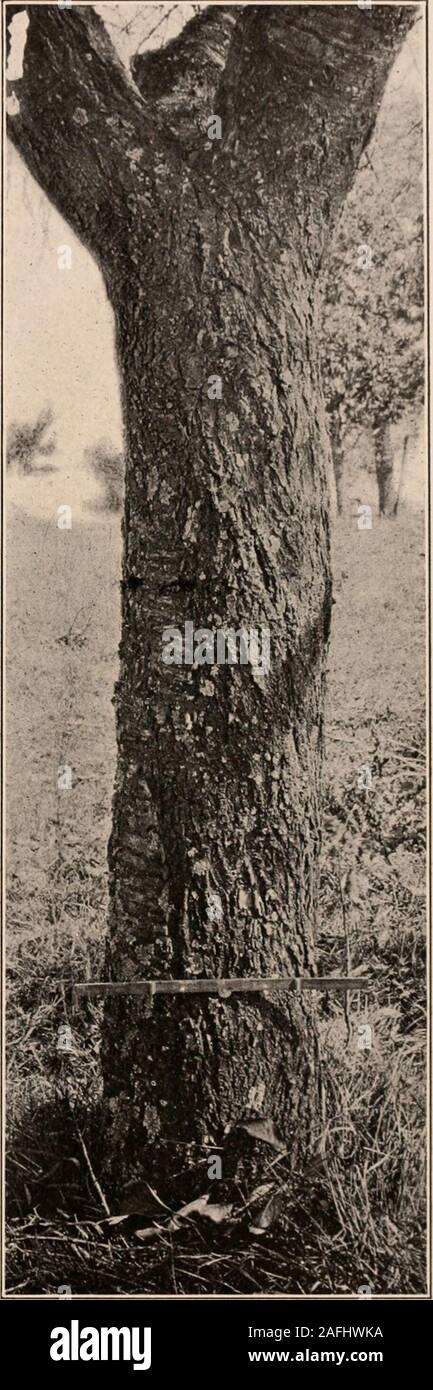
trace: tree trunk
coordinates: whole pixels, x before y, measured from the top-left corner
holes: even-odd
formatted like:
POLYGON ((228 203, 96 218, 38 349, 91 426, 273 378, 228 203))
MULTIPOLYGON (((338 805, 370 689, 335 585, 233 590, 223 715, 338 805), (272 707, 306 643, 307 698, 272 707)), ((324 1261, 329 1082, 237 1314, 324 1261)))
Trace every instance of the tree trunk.
POLYGON ((341 418, 338 409, 332 411, 330 422, 330 434, 333 468, 337 509, 338 516, 342 516, 344 509, 344 452, 342 444, 341 418))
MULTIPOLYGON (((283 253, 264 208, 261 245, 266 243, 270 267, 263 283, 260 256, 249 234, 249 215, 207 205, 200 217, 196 211, 154 252, 151 287, 147 265, 117 317, 127 432, 126 518, 121 669, 116 698, 119 756, 110 857, 112 897, 109 967, 111 978, 262 976, 311 973, 316 908, 324 667, 332 606, 325 484, 326 433, 319 397, 313 276, 304 272, 292 249, 299 232, 293 225, 290 255, 283 253), (164 628, 184 629, 186 620, 196 629, 268 629, 270 636, 270 674, 248 665, 167 665, 162 661, 164 628), (208 398, 208 377, 220 377, 222 400, 208 398)), ((158 997, 150 1019, 132 998, 117 998, 107 1006, 103 1060, 113 1126, 110 1149, 118 1155, 120 1143, 128 1171, 143 1161, 143 1142, 220 1145, 229 1129, 252 1118, 271 1116, 281 1135, 289 1137, 294 1161, 307 1150, 318 1117, 317 1055, 312 995, 234 996, 229 999, 158 997)))
MULTIPOLYGON (((10 134, 40 184, 99 261, 115 313, 126 431, 126 467, 121 664, 116 693, 118 761, 110 850, 111 904, 107 969, 112 980, 245 977, 313 973, 319 848, 324 677, 331 608, 326 482, 327 437, 318 366, 317 284, 331 231, 372 130, 393 56, 414 19, 413 7, 374 7, 367 17, 357 6, 221 6, 202 11, 162 53, 136 56, 133 84, 113 51, 102 22, 89 6, 60 11, 54 6, 30 6, 23 79, 11 84, 10 134), (164 629, 183 629, 186 621, 200 631, 267 629, 270 639, 270 670, 258 663, 228 664, 169 664, 163 660, 164 629)), ((198 1162, 250 1121, 271 1120, 295 1166, 305 1161, 321 1125, 321 1088, 313 994, 281 992, 266 998, 258 994, 157 996, 150 1015, 134 996, 110 997, 106 1006, 102 1058, 108 1112, 107 1167, 118 1184, 156 1169, 159 1178, 198 1162)))
POLYGON ((374 427, 373 435, 374 441, 376 480, 378 485, 379 515, 387 517, 394 517, 397 511, 398 501, 394 478, 394 462, 391 438, 391 431, 389 422, 381 422, 374 427))

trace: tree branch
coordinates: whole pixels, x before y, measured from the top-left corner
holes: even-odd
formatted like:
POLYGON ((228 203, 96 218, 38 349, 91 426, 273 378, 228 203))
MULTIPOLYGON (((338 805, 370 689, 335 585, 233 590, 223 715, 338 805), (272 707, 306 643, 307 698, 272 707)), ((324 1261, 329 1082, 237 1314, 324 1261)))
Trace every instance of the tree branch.
POLYGON ((8 83, 8 96, 14 95, 15 114, 8 115, 8 135, 44 191, 79 236, 101 260, 123 241, 129 213, 128 196, 153 205, 152 171, 167 151, 166 138, 159 133, 158 121, 148 114, 144 103, 111 44, 104 25, 91 6, 62 9, 55 5, 9 6, 6 12, 9 24, 18 10, 25 10, 29 17, 22 78, 8 83))
POLYGON ((136 87, 115 52, 104 25, 91 6, 62 9, 55 5, 7 6, 8 24, 21 7, 29 16, 22 77, 8 86, 16 101, 7 126, 12 140, 48 197, 103 264, 123 255, 127 269, 131 215, 138 209, 149 218, 149 234, 172 182, 173 163, 179 171, 185 142, 190 147, 206 114, 221 116, 223 139, 213 146, 210 162, 220 173, 229 197, 245 188, 259 202, 262 195, 281 203, 281 222, 288 198, 292 197, 308 258, 310 227, 320 234, 310 238, 320 256, 321 226, 328 229, 350 187, 361 152, 372 133, 383 90, 395 54, 416 16, 416 6, 376 6, 367 11, 345 3, 328 6, 212 6, 194 17, 179 36, 159 52, 136 55, 133 66, 136 87))
POLYGON ((241 10, 214 107, 222 119, 223 146, 239 177, 248 181, 254 169, 281 189, 284 198, 291 189, 315 186, 326 209, 328 224, 330 211, 338 211, 351 185, 362 150, 372 135, 386 81, 397 51, 416 18, 416 6, 375 6, 367 11, 355 5, 338 4, 327 6, 293 6, 249 5, 241 10))
POLYGON ((159 50, 138 54, 132 59, 131 67, 136 84, 143 96, 159 105, 183 140, 198 132, 207 114, 211 115, 214 110, 214 96, 219 84, 235 29, 236 23, 243 7, 233 6, 210 6, 193 17, 185 26, 180 35, 159 50))

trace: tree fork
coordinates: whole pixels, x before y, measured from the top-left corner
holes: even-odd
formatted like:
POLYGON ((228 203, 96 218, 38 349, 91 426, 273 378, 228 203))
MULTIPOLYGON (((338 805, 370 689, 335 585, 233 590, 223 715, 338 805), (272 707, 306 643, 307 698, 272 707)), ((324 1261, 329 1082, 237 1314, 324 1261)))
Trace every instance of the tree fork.
MULTIPOLYGON (((154 92, 148 99, 145 79, 153 60, 133 65, 141 91, 122 70, 98 17, 87 8, 30 7, 23 79, 13 85, 20 111, 9 120, 11 138, 54 203, 98 258, 113 307, 124 404, 126 459, 121 665, 116 691, 118 762, 109 857, 111 897, 107 973, 115 980, 313 973, 319 851, 324 682, 331 604, 326 465, 328 445, 317 355, 320 269, 332 229, 373 126, 392 59, 415 16, 413 7, 244 6, 233 24, 221 15, 215 65, 209 64, 207 12, 173 46, 153 62, 154 92), (252 667, 164 665, 162 631, 189 620, 195 629, 268 628, 272 666, 267 676, 252 667), (185 114, 191 60, 200 96, 194 133, 185 114), (221 119, 222 140, 206 140, 206 105, 221 119), (209 392, 210 377, 222 385, 217 396, 209 392), (203 35, 203 71, 200 79, 200 31, 203 35)), ((102 1055, 107 1107, 107 1167, 120 1187, 132 1176, 169 1173, 215 1146, 228 1145, 237 1173, 239 1127, 252 1120, 270 1119, 295 1168, 303 1165, 321 1130, 323 1115, 314 997, 296 993, 278 997, 157 997, 149 1019, 140 1002, 111 997, 106 1004, 102 1055)))

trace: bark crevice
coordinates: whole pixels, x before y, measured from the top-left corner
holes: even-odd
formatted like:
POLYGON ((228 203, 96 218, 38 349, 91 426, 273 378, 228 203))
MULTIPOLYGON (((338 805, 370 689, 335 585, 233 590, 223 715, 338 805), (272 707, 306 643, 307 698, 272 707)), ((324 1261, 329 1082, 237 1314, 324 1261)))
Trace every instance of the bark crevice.
MULTIPOLYGON (((30 6, 23 78, 15 84, 20 109, 7 125, 12 139, 45 192, 99 261, 114 312, 125 424, 126 468, 120 671, 115 692, 118 758, 109 854, 110 908, 107 972, 113 980, 170 976, 222 977, 313 972, 318 885, 324 687, 332 600, 327 490, 327 434, 318 358, 318 272, 331 231, 373 126, 392 59, 415 16, 412 7, 376 6, 367 15, 356 6, 244 6, 233 23, 226 6, 206 13, 163 53, 134 60, 143 95, 123 70, 92 7, 30 6), (269 633, 270 668, 163 663, 162 631, 189 623, 196 629, 257 629, 269 633), (222 139, 207 142, 201 127, 210 100, 222 121, 222 139), (222 384, 221 400, 210 399, 205 384, 217 374, 222 384)), ((150 1015, 132 998, 107 1000, 101 1051, 107 1107, 107 1164, 113 1183, 195 1162, 212 1145, 223 1146, 247 1116, 269 1117, 286 1144, 291 1167, 304 1165, 322 1124, 322 1094, 314 1000, 297 993, 277 1000, 158 997, 150 1015)))

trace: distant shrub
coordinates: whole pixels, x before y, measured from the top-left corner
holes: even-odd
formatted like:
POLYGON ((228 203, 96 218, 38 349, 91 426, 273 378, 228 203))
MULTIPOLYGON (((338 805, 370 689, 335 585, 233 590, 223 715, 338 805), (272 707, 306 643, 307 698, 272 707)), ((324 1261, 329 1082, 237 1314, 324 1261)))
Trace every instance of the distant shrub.
POLYGON ((87 464, 97 481, 103 487, 103 497, 96 502, 91 504, 90 509, 94 511, 102 511, 106 513, 117 513, 121 511, 123 503, 124 462, 121 454, 115 451, 112 445, 103 439, 85 451, 85 457, 87 464))
POLYGON ((50 473, 57 471, 54 465, 36 463, 39 457, 50 457, 56 449, 56 436, 52 433, 48 439, 47 434, 51 429, 54 417, 51 408, 47 407, 41 411, 36 420, 32 423, 27 422, 21 423, 13 422, 8 430, 6 464, 8 469, 15 468, 21 475, 31 475, 37 473, 50 473))

